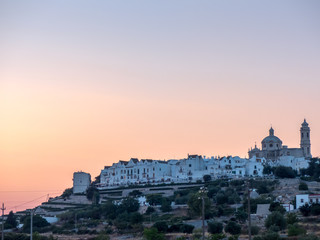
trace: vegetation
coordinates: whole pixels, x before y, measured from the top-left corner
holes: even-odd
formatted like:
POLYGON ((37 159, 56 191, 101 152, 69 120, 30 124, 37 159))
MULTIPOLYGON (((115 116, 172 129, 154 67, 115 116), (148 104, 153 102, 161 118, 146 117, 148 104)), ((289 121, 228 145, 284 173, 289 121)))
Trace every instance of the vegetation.
POLYGON ((208 221, 208 232, 212 234, 222 233, 223 228, 223 224, 219 222, 214 221, 210 221, 209 223, 208 221))
POLYGON ((9 213, 4 225, 5 229, 9 229, 16 228, 18 223, 17 220, 16 216, 14 215, 13 211, 9 211, 11 212, 9 213))
POLYGON ((241 233, 241 226, 237 223, 233 221, 229 221, 225 227, 225 232, 227 232, 233 235, 236 235, 241 233))
POLYGON ((280 178, 295 178, 295 176, 296 176, 294 171, 293 171, 291 167, 280 166, 276 168, 274 172, 275 176, 279 177, 280 178))
POLYGON ((266 228, 274 230, 278 229, 281 230, 285 229, 287 224, 286 221, 282 213, 275 211, 268 215, 268 216, 265 222, 265 224, 266 228))
POLYGON ((299 190, 304 190, 302 191, 308 190, 308 185, 304 182, 300 182, 299 186, 299 190))

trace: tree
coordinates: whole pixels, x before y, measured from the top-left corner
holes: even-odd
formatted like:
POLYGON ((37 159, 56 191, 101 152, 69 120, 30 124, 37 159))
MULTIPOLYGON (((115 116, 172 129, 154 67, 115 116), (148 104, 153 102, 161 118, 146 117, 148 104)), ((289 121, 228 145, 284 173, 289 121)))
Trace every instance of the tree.
POLYGON ((130 222, 131 224, 135 224, 143 222, 143 216, 138 212, 134 212, 130 214, 130 222))
POLYGON ((138 190, 134 190, 128 194, 130 195, 128 196, 137 197, 138 197, 142 195, 142 192, 138 190))
POLYGON ((269 211, 272 212, 277 211, 283 214, 286 212, 285 208, 278 202, 273 202, 270 204, 269 211))
POLYGON ((275 175, 280 178, 295 178, 295 174, 291 167, 280 166, 275 169, 275 175))
POLYGON ((155 228, 160 232, 166 233, 168 229, 168 226, 166 222, 164 221, 158 221, 160 222, 156 222, 153 226, 155 228))
POLYGON ((274 170, 274 168, 270 167, 272 166, 267 165, 265 166, 264 166, 263 170, 263 174, 266 175, 268 175, 273 174, 274 170))
POLYGON ((235 222, 233 221, 229 221, 225 227, 225 231, 233 235, 236 235, 241 233, 241 226, 235 222))
MULTIPOLYGON (((196 215, 200 216, 202 213, 202 198, 200 194, 200 193, 196 192, 198 193, 193 194, 190 198, 188 202, 188 205, 191 211, 196 215)), ((209 212, 210 210, 211 203, 208 197, 206 196, 204 196, 204 203, 205 212, 209 212)))
POLYGON ((144 231, 143 235, 146 240, 165 240, 165 238, 163 234, 158 232, 159 231, 155 228, 145 228, 144 231))
POLYGON ((66 198, 70 197, 73 193, 73 188, 69 188, 65 189, 61 196, 62 198, 66 198))
POLYGON ((89 187, 86 192, 86 196, 88 200, 92 201, 93 204, 98 204, 99 202, 100 197, 99 192, 97 188, 93 186, 89 186, 89 187))
POLYGON ((275 226, 279 228, 279 230, 282 230, 286 228, 286 221, 284 217, 280 212, 275 211, 268 215, 268 216, 265 222, 265 225, 268 229, 272 227, 273 226, 275 226))
POLYGON ((237 219, 238 221, 243 223, 244 222, 247 220, 248 216, 248 215, 245 211, 241 210, 238 210, 235 214, 236 221, 237 219))
POLYGON ((289 225, 288 228, 288 236, 295 236, 302 235, 306 234, 306 232, 305 228, 304 228, 298 224, 296 223, 292 225, 289 225))
POLYGON ((187 233, 189 234, 193 232, 194 226, 192 225, 186 224, 182 224, 180 227, 180 231, 183 233, 187 233))
POLYGON ((287 225, 288 224, 293 224, 297 222, 298 222, 297 214, 295 213, 288 213, 286 216, 287 225))
POLYGON ((310 205, 306 203, 306 204, 300 207, 299 209, 302 215, 305 216, 309 216, 311 212, 311 207, 310 205))
POLYGON ((320 215, 320 204, 312 204, 311 207, 311 214, 316 216, 320 215))
MULTIPOLYGON (((34 215, 33 218, 33 225, 34 231, 36 231, 42 228, 51 225, 45 219, 38 215, 34 215)), ((28 216, 24 218, 23 223, 23 231, 25 232, 29 232, 30 230, 30 216, 28 216)))
POLYGON ((253 235, 257 235, 259 233, 260 229, 258 226, 252 226, 251 229, 251 234, 253 235))
POLYGON ((204 175, 203 178, 204 182, 210 182, 212 180, 211 175, 204 175))
POLYGON ((159 194, 151 194, 146 196, 146 200, 149 204, 153 206, 158 205, 160 205, 162 203, 162 199, 163 197, 159 194))
POLYGON ((162 200, 161 206, 160 208, 162 212, 168 212, 172 211, 171 203, 168 199, 164 198, 162 200))
POLYGON ((299 190, 305 191, 303 190, 308 190, 308 185, 304 182, 300 182, 299 186, 299 190))
POLYGON ((7 218, 5 222, 5 228, 7 229, 16 228, 17 226, 17 221, 15 216, 13 212, 14 211, 10 211, 10 213, 9 213, 7 218))
POLYGON ((214 221, 210 221, 209 223, 208 221, 208 232, 212 234, 221 233, 222 233, 223 228, 223 224, 219 222, 214 221))
POLYGON ((153 207, 148 206, 148 207, 145 213, 148 215, 156 211, 155 210, 153 207))
POLYGON ((126 197, 128 198, 124 198, 121 203, 119 207, 122 211, 127 211, 129 213, 134 212, 138 211, 140 206, 138 200, 135 199, 130 197, 126 197))

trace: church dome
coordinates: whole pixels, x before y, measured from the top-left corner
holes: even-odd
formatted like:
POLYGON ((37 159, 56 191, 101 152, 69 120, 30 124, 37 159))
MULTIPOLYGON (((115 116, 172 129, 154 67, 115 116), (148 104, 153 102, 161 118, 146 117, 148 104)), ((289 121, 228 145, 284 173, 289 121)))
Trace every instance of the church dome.
POLYGON ((269 131, 269 136, 265 137, 262 141, 262 149, 265 150, 273 150, 280 149, 282 146, 282 141, 276 136, 274 136, 274 131, 272 127, 271 127, 269 131))

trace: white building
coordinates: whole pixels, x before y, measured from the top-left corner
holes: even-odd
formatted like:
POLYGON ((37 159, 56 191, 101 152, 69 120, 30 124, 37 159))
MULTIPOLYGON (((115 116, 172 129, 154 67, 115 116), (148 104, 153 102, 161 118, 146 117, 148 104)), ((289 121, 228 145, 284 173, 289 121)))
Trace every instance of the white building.
POLYGON ((73 177, 73 192, 74 194, 79 193, 85 193, 89 186, 90 186, 91 182, 91 175, 88 173, 86 173, 81 171, 79 172, 74 172, 73 177))
POLYGON ((298 194, 300 195, 296 195, 296 207, 297 209, 306 204, 308 204, 310 205, 314 203, 320 203, 320 194, 298 194))
POLYGON ((111 166, 107 166, 101 171, 99 188, 136 184, 144 184, 149 183, 153 184, 177 182, 195 182, 198 180, 203 180, 203 175, 210 175, 213 179, 218 178, 241 178, 245 176, 263 176, 263 166, 266 161, 264 158, 260 158, 254 157, 250 159, 246 159, 238 157, 224 157, 220 158, 214 157, 207 158, 200 155, 188 155, 188 157, 183 159, 173 159, 166 161, 145 159, 139 160, 135 158, 132 158, 128 161, 119 161, 111 166))

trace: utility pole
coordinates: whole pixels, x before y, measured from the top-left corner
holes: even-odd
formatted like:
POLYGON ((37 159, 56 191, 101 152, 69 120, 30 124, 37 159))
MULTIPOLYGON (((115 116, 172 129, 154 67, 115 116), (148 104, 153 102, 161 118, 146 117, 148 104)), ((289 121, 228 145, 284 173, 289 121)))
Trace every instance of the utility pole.
POLYGON ((249 184, 249 180, 247 180, 247 186, 248 202, 248 234, 249 240, 251 240, 251 213, 250 198, 250 191, 249 184))
POLYGON ((205 238, 205 226, 204 222, 205 218, 205 204, 204 197, 207 192, 207 189, 205 187, 201 187, 199 191, 200 195, 199 199, 201 199, 202 203, 202 240, 206 239, 205 238))
POLYGON ((33 209, 31 209, 30 212, 30 240, 34 239, 33 238, 33 209))
POLYGON ((204 207, 204 196, 202 196, 202 237, 203 235, 202 239, 204 240, 205 236, 205 232, 204 221, 205 214, 204 207))
POLYGON ((1 233, 2 238, 0 239, 4 240, 4 210, 6 210, 5 206, 4 208, 4 203, 2 203, 2 209, 1 207, 2 213, 2 235, 1 233))

